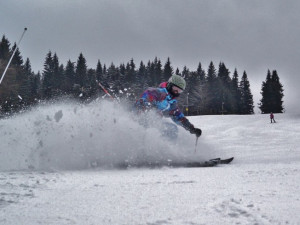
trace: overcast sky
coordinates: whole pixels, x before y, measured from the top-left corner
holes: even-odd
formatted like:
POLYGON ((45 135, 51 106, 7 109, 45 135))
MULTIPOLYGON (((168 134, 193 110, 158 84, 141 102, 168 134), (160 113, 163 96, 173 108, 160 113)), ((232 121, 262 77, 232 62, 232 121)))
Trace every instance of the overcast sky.
POLYGON ((287 112, 297 112, 300 98, 300 74, 299 76, 300 52, 299 38, 300 34, 300 1, 294 0, 126 0, 0 0, 0 35, 4 35, 12 42, 17 42, 22 34, 24 27, 28 28, 20 46, 20 50, 24 59, 29 58, 35 72, 43 70, 43 64, 48 51, 56 52, 61 63, 65 65, 68 60, 76 61, 81 51, 85 57, 89 68, 96 68, 97 59, 108 66, 113 62, 117 65, 128 62, 132 57, 138 67, 141 60, 145 63, 157 56, 164 64, 169 56, 174 69, 185 66, 194 71, 200 61, 205 71, 212 60, 217 68, 222 60, 232 73, 236 67, 241 79, 243 71, 247 72, 255 102, 255 111, 259 112, 257 104, 261 98, 261 83, 265 80, 268 69, 277 71, 285 90, 284 104, 287 112))

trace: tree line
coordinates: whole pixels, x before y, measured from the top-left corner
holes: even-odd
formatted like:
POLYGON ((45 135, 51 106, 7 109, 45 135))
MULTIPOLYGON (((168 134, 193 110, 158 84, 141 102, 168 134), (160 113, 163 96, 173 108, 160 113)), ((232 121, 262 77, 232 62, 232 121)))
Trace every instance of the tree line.
MULTIPOLYGON (((211 114, 254 114, 253 96, 251 92, 250 85, 246 71, 244 71, 240 79, 236 68, 232 74, 223 62, 219 62, 218 69, 211 61, 206 71, 202 68, 202 64, 199 62, 197 69, 192 71, 185 66, 181 72, 177 67, 175 71, 171 64, 170 58, 163 64, 159 58, 155 57, 155 59, 146 63, 142 61, 137 66, 132 58, 127 64, 121 63, 118 67, 112 62, 108 67, 99 60, 98 61, 95 69, 87 67, 87 61, 81 52, 76 62, 68 60, 66 66, 60 63, 57 54, 49 51, 46 55, 42 72, 35 73, 32 70, 29 58, 24 61, 18 48, 0 88, 0 106, 1 114, 8 114, 25 109, 42 101, 47 101, 64 96, 82 101, 89 101, 105 94, 99 83, 106 89, 116 98, 123 98, 131 102, 135 101, 143 91, 148 87, 158 87, 161 82, 167 81, 172 74, 176 74, 184 77, 187 83, 186 90, 179 99, 179 103, 183 108, 184 113, 188 115, 211 114)), ((268 71, 267 79, 262 85, 262 99, 259 106, 262 113, 275 112, 283 112, 283 90, 277 73, 274 69, 272 73, 268 71)), ((10 43, 3 34, 0 44, 0 73, 2 74, 9 59, 16 47, 16 43, 10 48, 10 43)))

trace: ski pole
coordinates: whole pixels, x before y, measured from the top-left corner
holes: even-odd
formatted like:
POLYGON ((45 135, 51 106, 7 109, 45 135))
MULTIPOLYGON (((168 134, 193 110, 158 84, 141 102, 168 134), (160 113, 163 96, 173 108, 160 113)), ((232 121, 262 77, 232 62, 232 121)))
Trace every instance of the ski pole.
POLYGON ((15 49, 14 50, 14 51, 4 71, 0 80, 0 86, 2 82, 2 80, 3 80, 7 70, 13 58, 20 43, 24 35, 27 30, 27 28, 24 28, 24 30, 21 36, 21 37, 18 42, 15 49))
POLYGON ((98 84, 103 90, 110 98, 114 99, 115 98, 111 95, 110 94, 98 80, 98 84))
POLYGON ((195 150, 195 154, 196 152, 196 150, 199 137, 196 137, 195 150))

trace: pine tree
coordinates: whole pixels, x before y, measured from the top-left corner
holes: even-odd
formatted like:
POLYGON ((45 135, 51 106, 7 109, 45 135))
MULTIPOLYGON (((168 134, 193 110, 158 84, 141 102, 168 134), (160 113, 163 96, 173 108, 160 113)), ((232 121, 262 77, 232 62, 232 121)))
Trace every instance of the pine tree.
MULTIPOLYGON (((147 72, 145 64, 144 65, 143 61, 141 61, 140 64, 138 71, 138 77, 142 77, 145 78, 147 72)), ((138 80, 144 81, 144 79, 140 79, 138 80)))
POLYGON ((103 83, 105 84, 102 84, 104 87, 108 89, 109 87, 109 78, 107 74, 107 68, 105 63, 103 66, 103 77, 105 82, 103 83))
POLYGON ((41 82, 41 77, 39 71, 37 75, 32 71, 31 64, 29 58, 27 58, 24 65, 24 74, 26 78, 27 76, 27 83, 25 84, 26 88, 26 93, 22 95, 25 98, 26 102, 27 105, 31 105, 37 102, 40 97, 39 93, 41 82))
POLYGON ((249 83, 246 71, 244 71, 242 78, 240 82, 241 98, 241 104, 242 102, 241 109, 241 114, 252 114, 254 113, 253 108, 254 108, 253 103, 253 96, 250 89, 250 83, 249 83))
POLYGON ((262 93, 262 99, 260 100, 261 102, 259 107, 262 113, 268 113, 272 112, 271 106, 271 102, 270 97, 272 94, 271 77, 271 73, 269 69, 267 72, 266 80, 262 83, 261 95, 262 93))
POLYGON ((163 73, 163 77, 162 81, 167 81, 173 74, 173 69, 171 65, 170 58, 168 57, 167 61, 164 66, 163 73))
MULTIPOLYGON (((109 88, 110 92, 115 96, 118 96, 121 89, 122 91, 125 87, 123 86, 127 84, 121 83, 119 70, 118 69, 114 64, 115 63, 111 63, 110 67, 107 69, 107 73, 109 88)), ((128 66, 129 68, 129 63, 128 66)))
POLYGON ((137 73, 136 84, 136 90, 134 90, 136 96, 140 95, 143 91, 145 89, 148 87, 147 72, 147 70, 145 65, 142 60, 140 63, 140 65, 137 73))
POLYGON ((37 102, 40 98, 41 82, 41 75, 39 71, 38 72, 37 74, 34 74, 33 80, 31 88, 32 92, 32 97, 34 102, 37 102))
POLYGON ((187 111, 187 106, 192 104, 193 103, 189 100, 191 99, 190 96, 191 96, 190 93, 192 91, 192 87, 193 87, 190 81, 192 76, 190 72, 186 66, 184 66, 181 76, 185 79, 186 83, 186 88, 184 92, 180 95, 180 98, 178 98, 178 101, 180 105, 184 105, 186 108, 187 111))
POLYGON ((201 63, 199 62, 196 73, 197 79, 196 86, 195 84, 194 92, 191 97, 193 98, 193 95, 196 95, 194 96, 195 100, 195 106, 196 106, 194 110, 196 111, 195 114, 201 114, 205 112, 206 110, 207 103, 206 100, 207 91, 206 86, 206 73, 202 67, 201 63), (199 84, 197 83, 198 81, 199 83, 199 84))
POLYGON ((45 99, 49 99, 52 97, 53 93, 53 82, 52 84, 53 78, 53 72, 54 74, 53 65, 52 53, 53 52, 49 51, 46 56, 46 58, 44 64, 44 68, 42 76, 43 76, 42 85, 42 90, 43 96, 45 99))
POLYGON ((205 72, 202 68, 202 66, 200 62, 199 63, 197 69, 197 74, 200 80, 201 84, 201 85, 205 83, 206 76, 205 72))
POLYGON ((185 66, 184 65, 183 70, 181 74, 182 77, 187 78, 189 77, 190 73, 189 69, 185 66))
POLYGON ((158 87, 158 86, 163 80, 162 65, 160 59, 159 59, 156 57, 155 56, 154 63, 154 86, 157 87, 158 87))
MULTIPOLYGON (((193 85, 191 81, 193 77, 194 78, 196 79, 196 77, 197 76, 192 76, 192 74, 189 70, 186 66, 184 66, 181 76, 185 79, 186 83, 186 88, 184 92, 182 93, 180 98, 178 98, 178 101, 180 105, 185 105, 186 107, 186 113, 188 113, 188 105, 192 105, 194 102, 194 101, 190 99, 193 99, 191 94, 193 89, 193 85)), ((193 74, 194 75, 194 72, 193 74)))
POLYGON ((23 100, 24 101, 26 105, 32 103, 36 93, 35 92, 34 87, 33 83, 34 81, 34 75, 31 68, 31 64, 29 58, 27 58, 25 63, 24 65, 23 74, 26 78, 20 88, 20 96, 22 96, 23 100))
MULTIPOLYGON (((118 69, 117 67, 116 70, 120 71, 119 72, 119 76, 120 84, 119 86, 126 87, 124 86, 128 87, 128 84, 124 84, 126 83, 126 76, 127 72, 126 67, 124 63, 121 63, 118 69)), ((129 69, 130 65, 128 63, 127 67, 129 71, 129 69)), ((136 79, 135 77, 134 81, 136 79)))
POLYGON ((1 111, 6 112, 12 112, 18 110, 25 104, 25 99, 21 96, 24 94, 23 90, 25 86, 26 82, 26 78, 24 74, 23 67, 23 60, 21 55, 18 49, 15 43, 12 49, 10 49, 10 44, 8 40, 3 35, 0 45, 0 69, 1 77, 3 73, 14 50, 16 49, 15 55, 12 59, 12 62, 8 68, 5 75, 6 75, 2 82, 0 90, 0 104, 2 108, 1 111))
POLYGON ((218 94, 217 77, 216 70, 214 65, 212 61, 209 65, 208 71, 207 73, 205 89, 206 97, 206 107, 208 111, 209 114, 214 114, 218 113, 220 108, 218 104, 218 97, 217 92, 218 94))
POLYGON ((218 75, 217 80, 218 80, 217 85, 218 85, 217 94, 217 104, 220 108, 220 110, 223 114, 225 112, 229 113, 232 113, 233 101, 232 93, 230 87, 231 81, 230 77, 230 73, 223 62, 222 61, 219 65, 218 75))
POLYGON ((103 71, 102 65, 99 59, 96 66, 96 72, 95 70, 96 74, 96 78, 98 82, 99 81, 101 84, 104 83, 104 80, 103 71))
POLYGON ((119 70, 121 74, 125 75, 126 71, 126 67, 124 63, 121 63, 119 67, 119 70))
MULTIPOLYGON (((2 60, 6 65, 6 61, 7 63, 10 57, 10 44, 8 40, 5 36, 4 34, 2 37, 2 39, 0 43, 0 60, 2 60)), ((1 67, 1 63, 0 65, 1 67)))
POLYGON ((126 80, 128 81, 127 84, 127 88, 130 88, 132 86, 135 81, 136 76, 135 67, 136 67, 133 59, 132 58, 128 64, 127 63, 126 72, 126 77, 127 75, 126 80))
POLYGON ((192 71, 194 72, 190 72, 189 75, 186 80, 187 82, 187 86, 186 91, 182 92, 184 93, 183 98, 187 100, 183 104, 188 106, 188 111, 186 108, 186 114, 189 115, 195 111, 199 111, 200 109, 199 107, 203 108, 202 96, 203 98, 203 88, 201 82, 201 78, 197 71, 196 72, 192 71))
POLYGON ((82 53, 80 53, 80 54, 77 61, 76 68, 75 79, 75 83, 81 87, 79 88, 87 87, 89 86, 88 82, 87 71, 86 59, 84 57, 82 53))
POLYGON ((62 88, 66 94, 70 94, 72 93, 75 82, 75 63, 70 60, 68 60, 65 70, 65 74, 64 79, 63 88, 62 88))
POLYGON ((239 88, 239 81, 237 69, 235 69, 231 82, 231 92, 233 97, 232 102, 232 113, 236 114, 240 114, 241 112, 241 92, 239 88))
POLYGON ((58 57, 56 53, 55 52, 52 58, 52 66, 53 70, 52 81, 51 80, 52 86, 52 91, 54 96, 57 96, 61 95, 61 87, 63 82, 64 74, 63 75, 64 71, 63 66, 61 68, 59 65, 59 61, 58 57))
POLYGON ((103 66, 103 75, 106 76, 107 74, 107 68, 105 63, 103 66))
POLYGON ((278 113, 282 113, 284 108, 283 107, 283 103, 282 99, 284 95, 283 94, 283 87, 279 80, 279 77, 276 70, 273 71, 271 76, 271 73, 269 69, 267 73, 266 81, 262 83, 262 88, 261 95, 262 93, 262 98, 260 101, 259 107, 262 113, 271 113, 269 112, 278 113))
POLYGON ((65 81, 65 69, 63 64, 60 64, 58 71, 59 75, 59 80, 60 84, 58 86, 60 94, 65 94, 65 90, 63 85, 65 81))
MULTIPOLYGON (((127 94, 127 96, 125 97, 132 99, 130 98, 134 98, 135 94, 135 89, 137 89, 139 87, 137 79, 138 78, 137 73, 136 69, 135 71, 136 66, 133 59, 131 59, 129 65, 129 69, 126 74, 126 76, 130 76, 129 77, 129 81, 126 85, 124 90, 126 90, 127 94)), ((127 79, 126 77, 124 78, 127 79)))
MULTIPOLYGON (((134 88, 136 81, 137 75, 135 70, 135 66, 136 67, 133 59, 131 59, 130 62, 129 62, 126 64, 124 78, 122 75, 122 85, 120 81, 119 84, 119 90, 124 89, 129 90, 133 88, 134 88)), ((119 70, 117 75, 116 73, 116 75, 120 77, 119 70)))
POLYGON ((149 60, 146 67, 147 75, 147 79, 149 83, 150 88, 151 87, 154 87, 155 85, 155 78, 154 71, 155 73, 154 68, 154 63, 149 60))
POLYGON ((10 55, 12 55, 15 50, 15 48, 16 50, 15 54, 13 58, 12 57, 11 65, 20 66, 23 64, 23 59, 19 50, 19 48, 17 48, 17 50, 16 48, 17 46, 15 42, 11 50, 10 55))
POLYGON ((88 97, 92 97, 93 96, 97 93, 98 87, 96 80, 96 71, 93 69, 88 69, 87 73, 89 86, 88 91, 88 97))
POLYGON ((282 113, 284 109, 283 104, 283 100, 282 100, 284 95, 283 92, 283 86, 280 81, 279 78, 278 74, 276 70, 273 70, 272 73, 272 85, 274 92, 273 91, 272 102, 272 112, 275 113, 282 113))
POLYGON ((23 69, 23 59, 19 50, 17 47, 16 43, 15 42, 10 52, 10 56, 12 56, 14 51, 15 51, 15 53, 12 59, 10 67, 13 67, 16 71, 17 75, 17 79, 16 82, 18 82, 20 86, 21 85, 25 85, 22 83, 26 82, 25 83, 27 82, 27 78, 28 77, 24 76, 23 69))

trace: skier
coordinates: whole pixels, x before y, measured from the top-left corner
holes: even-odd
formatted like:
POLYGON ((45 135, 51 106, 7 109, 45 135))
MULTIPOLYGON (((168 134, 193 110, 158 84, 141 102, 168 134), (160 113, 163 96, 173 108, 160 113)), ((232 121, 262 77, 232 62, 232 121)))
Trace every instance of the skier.
MULTIPOLYGON (((202 132, 200 128, 195 128, 184 115, 180 110, 176 98, 185 90, 186 84, 184 78, 178 75, 173 75, 169 78, 168 82, 164 82, 160 84, 159 88, 150 87, 144 91, 140 98, 136 102, 134 106, 138 113, 139 114, 147 111, 151 109, 155 109, 161 116, 170 117, 176 124, 181 126, 187 130, 192 134, 195 134, 197 138, 201 136, 202 132)), ((178 127, 174 124, 168 123, 164 123, 162 131, 163 135, 173 139, 177 137, 178 127)))
POLYGON ((271 124, 272 122, 276 123, 276 121, 275 121, 273 113, 271 111, 270 116, 271 124))

